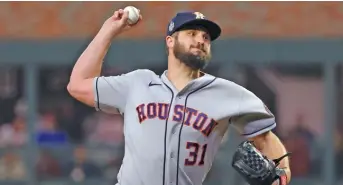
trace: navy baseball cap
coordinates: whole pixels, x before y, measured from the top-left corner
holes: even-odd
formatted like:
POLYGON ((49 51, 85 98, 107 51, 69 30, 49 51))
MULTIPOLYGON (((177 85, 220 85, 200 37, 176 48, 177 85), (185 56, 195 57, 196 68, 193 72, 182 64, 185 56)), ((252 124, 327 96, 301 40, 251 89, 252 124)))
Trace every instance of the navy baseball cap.
POLYGON ((176 14, 176 15, 170 22, 168 25, 167 32, 167 36, 170 36, 177 31, 181 30, 182 28, 194 26, 200 26, 206 29, 211 37, 211 41, 213 41, 219 37, 221 33, 221 29, 219 25, 216 23, 210 20, 206 19, 206 18, 202 13, 198 12, 180 12, 176 14))

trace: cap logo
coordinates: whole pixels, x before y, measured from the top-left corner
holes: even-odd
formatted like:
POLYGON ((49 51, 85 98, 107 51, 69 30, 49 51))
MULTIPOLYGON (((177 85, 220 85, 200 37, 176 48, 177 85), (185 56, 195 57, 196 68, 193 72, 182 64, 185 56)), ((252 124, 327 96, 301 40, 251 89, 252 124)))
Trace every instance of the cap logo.
POLYGON ((168 27, 169 31, 172 31, 174 28, 174 22, 172 21, 169 25, 169 29, 168 27))
POLYGON ((204 19, 205 17, 202 13, 198 12, 194 12, 194 14, 196 17, 196 19, 204 19))

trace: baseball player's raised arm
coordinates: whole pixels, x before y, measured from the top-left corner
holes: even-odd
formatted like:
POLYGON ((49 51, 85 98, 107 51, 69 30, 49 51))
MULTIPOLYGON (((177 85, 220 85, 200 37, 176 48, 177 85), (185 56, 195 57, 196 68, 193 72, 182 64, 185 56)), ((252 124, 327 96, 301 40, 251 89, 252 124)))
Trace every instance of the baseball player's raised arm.
POLYGON ((127 91, 127 88, 124 88, 124 84, 128 81, 129 75, 118 77, 106 77, 96 78, 100 76, 103 60, 110 46, 113 39, 119 34, 135 26, 141 20, 141 16, 135 25, 127 25, 128 16, 128 12, 124 12, 121 8, 117 11, 115 11, 113 15, 106 20, 98 33, 79 58, 74 66, 67 88, 70 95, 81 102, 94 107, 99 108, 99 104, 105 103, 101 101, 107 101, 109 106, 121 106, 121 103, 113 103, 120 98, 123 93, 127 91), (111 94, 112 98, 108 98, 108 94, 111 94), (119 88, 121 89, 119 94, 119 88))
POLYGON ((110 44, 110 39, 105 37, 107 35, 100 32, 99 33, 79 58, 73 69, 68 86, 68 90, 71 96, 80 101, 99 110, 109 113, 118 113, 118 109, 122 113, 126 104, 126 100, 129 90, 137 76, 141 70, 137 70, 129 73, 117 76, 110 76, 106 77, 100 76, 102 61, 110 44))
POLYGON ((241 95, 241 99, 239 107, 239 115, 231 118, 230 123, 234 125, 242 135, 248 138, 254 137, 269 131, 275 128, 276 124, 274 116, 269 110, 265 104, 254 94, 248 90, 244 89, 241 95))
POLYGON ((94 102, 94 98, 93 83, 95 77, 100 76, 103 60, 105 56, 110 45, 112 39, 111 34, 107 33, 106 30, 100 30, 99 32, 78 59, 72 71, 69 82, 67 88, 71 96, 80 101, 90 106, 95 106, 94 102))

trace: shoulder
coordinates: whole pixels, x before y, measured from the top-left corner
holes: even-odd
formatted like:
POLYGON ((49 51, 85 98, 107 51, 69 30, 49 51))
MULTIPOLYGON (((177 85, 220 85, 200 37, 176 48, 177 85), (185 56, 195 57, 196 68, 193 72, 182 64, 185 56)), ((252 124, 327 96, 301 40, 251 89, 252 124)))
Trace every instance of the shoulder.
POLYGON ((156 76, 156 74, 152 71, 148 69, 138 69, 134 70, 130 72, 126 73, 126 75, 133 75, 139 77, 144 77, 142 78, 147 77, 156 76))
POLYGON ((244 87, 238 84, 228 80, 224 79, 218 78, 218 83, 220 83, 223 87, 227 89, 225 92, 230 98, 229 99, 231 102, 233 98, 235 101, 239 106, 239 114, 253 114, 251 115, 257 114, 261 115, 266 115, 269 117, 273 117, 273 114, 264 103, 256 94, 244 87))
POLYGON ((218 78, 216 79, 217 83, 216 83, 219 88, 225 95, 225 97, 231 97, 228 99, 232 100, 233 98, 240 104, 249 104, 253 102, 260 104, 264 104, 263 103, 260 98, 256 96, 253 92, 244 87, 243 86, 229 80, 224 79, 220 78, 218 78))
POLYGON ((125 73, 121 74, 117 76, 110 76, 113 78, 119 77, 125 79, 126 79, 133 82, 137 82, 148 81, 156 77, 158 77, 154 72, 148 69, 138 69, 125 73))
POLYGON ((148 69, 138 69, 134 71, 137 75, 135 76, 139 77, 135 80, 139 81, 144 82, 149 82, 157 78, 159 79, 159 76, 154 72, 148 69))
POLYGON ((240 94, 253 93, 241 85, 238 84, 232 81, 225 79, 217 77, 214 85, 228 93, 233 94, 240 94))

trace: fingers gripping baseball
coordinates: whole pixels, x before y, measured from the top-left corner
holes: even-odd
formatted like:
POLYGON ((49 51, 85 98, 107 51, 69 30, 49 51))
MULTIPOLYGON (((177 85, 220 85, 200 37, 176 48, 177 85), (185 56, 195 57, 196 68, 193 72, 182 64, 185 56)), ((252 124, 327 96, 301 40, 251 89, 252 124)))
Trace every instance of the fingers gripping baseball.
POLYGON ((122 9, 118 9, 120 10, 115 11, 111 17, 106 20, 103 26, 106 29, 110 31, 115 35, 120 33, 133 27, 137 25, 142 20, 142 16, 140 15, 139 14, 138 20, 133 23, 134 24, 128 24, 132 21, 129 20, 131 16, 129 18, 129 11, 125 11, 122 9))
POLYGON ((112 21, 117 22, 120 27, 123 28, 127 25, 128 16, 128 12, 124 11, 123 9, 119 9, 119 10, 114 12, 113 16, 111 17, 112 21))
POLYGON ((120 22, 120 26, 121 24, 122 26, 121 28, 125 30, 126 29, 130 28, 137 25, 142 20, 142 16, 139 14, 137 21, 136 21, 132 23, 132 20, 130 20, 130 16, 129 15, 130 13, 131 12, 127 11, 120 9, 119 11, 118 18, 120 22))

